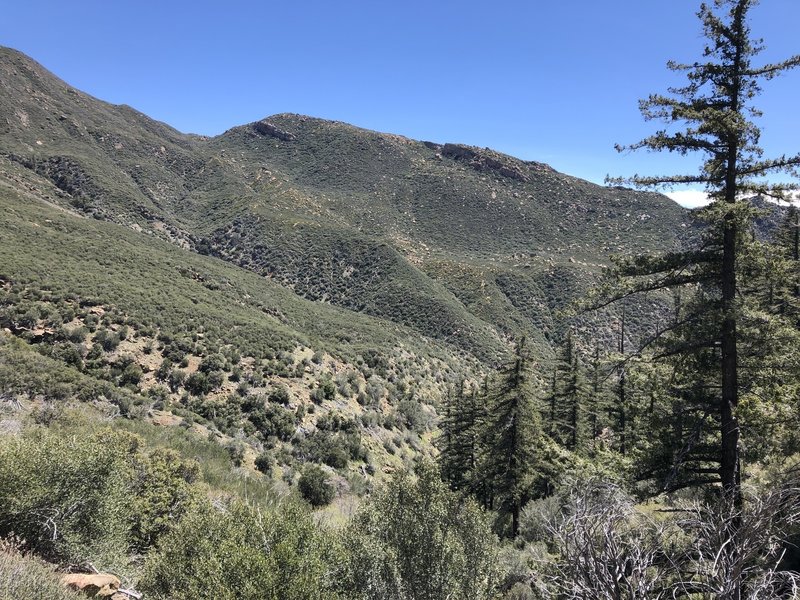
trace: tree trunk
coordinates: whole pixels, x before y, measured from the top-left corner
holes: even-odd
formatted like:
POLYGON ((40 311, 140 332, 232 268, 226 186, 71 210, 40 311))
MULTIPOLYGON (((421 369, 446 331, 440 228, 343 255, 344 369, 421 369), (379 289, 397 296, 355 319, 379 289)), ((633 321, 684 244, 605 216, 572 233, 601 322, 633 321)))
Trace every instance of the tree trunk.
POLYGON ((737 344, 737 333, 734 302, 736 286, 735 261, 735 244, 736 228, 734 223, 728 222, 724 230, 722 277, 722 297, 724 314, 721 331, 721 376, 722 380, 721 415, 722 454, 721 459, 721 478, 724 491, 734 498, 740 497, 739 446, 739 427, 735 412, 738 401, 737 344))

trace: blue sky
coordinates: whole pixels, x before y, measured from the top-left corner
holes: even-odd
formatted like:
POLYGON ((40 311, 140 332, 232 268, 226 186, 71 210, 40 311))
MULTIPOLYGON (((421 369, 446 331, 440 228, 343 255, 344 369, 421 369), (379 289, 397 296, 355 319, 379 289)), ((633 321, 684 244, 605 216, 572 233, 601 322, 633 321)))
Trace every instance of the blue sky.
MULTIPOLYGON (((703 40, 696 16, 699 0, 449 1, 245 1, 59 0, 5 0, 0 21, 0 43, 25 52, 69 83, 107 101, 127 104, 182 131, 209 135, 280 112, 296 112, 421 139, 491 147, 525 159, 544 161, 564 172, 601 183, 606 174, 694 172, 696 161, 662 154, 616 154, 613 143, 631 143, 652 132, 657 124, 641 121, 636 100, 680 81, 664 67, 667 60, 691 61, 700 56, 703 40)), ((764 110, 762 142, 769 155, 800 151, 800 69, 768 83, 757 104, 764 110)), ((777 60, 800 52, 800 0, 765 0, 751 12, 753 33, 766 39, 765 61, 777 60)))

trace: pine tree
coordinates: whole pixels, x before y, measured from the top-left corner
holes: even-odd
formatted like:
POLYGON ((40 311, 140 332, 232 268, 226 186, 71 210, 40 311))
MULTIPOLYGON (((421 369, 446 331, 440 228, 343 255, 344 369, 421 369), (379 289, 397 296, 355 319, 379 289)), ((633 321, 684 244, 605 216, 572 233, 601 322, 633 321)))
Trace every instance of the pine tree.
POLYGON ((584 442, 586 416, 584 412, 588 392, 585 378, 572 332, 568 331, 555 359, 550 390, 546 398, 547 408, 547 431, 551 438, 563 447, 572 451, 578 450, 584 442))
POLYGON ((438 460, 443 478, 453 490, 473 491, 476 483, 476 469, 482 423, 482 415, 478 403, 476 391, 470 390, 466 381, 462 379, 448 396, 445 401, 444 414, 440 425, 441 433, 438 442, 440 453, 438 460))
POLYGON ((444 399, 443 412, 439 425, 440 435, 436 444, 439 451, 438 462, 441 473, 442 479, 450 485, 451 489, 458 489, 463 471, 460 464, 456 439, 457 423, 457 415, 461 407, 459 396, 463 384, 459 383, 457 387, 449 392, 444 399))
POLYGON ((759 144, 760 130, 752 119, 762 114, 751 103, 760 91, 760 83, 800 64, 800 55, 776 64, 754 65, 754 59, 762 49, 761 41, 751 38, 747 15, 758 0, 715 0, 712 5, 702 3, 698 13, 708 42, 701 60, 689 64, 667 63, 671 70, 685 73, 688 83, 683 87, 670 89, 668 95, 653 95, 639 104, 645 119, 685 125, 681 131, 662 130, 627 148, 632 149, 665 150, 682 154, 701 151, 706 157, 698 174, 647 177, 635 176, 628 181, 643 187, 703 183, 713 201, 704 213, 710 226, 699 249, 649 260, 639 259, 621 270, 627 274, 646 278, 635 287, 640 290, 699 283, 710 302, 703 309, 704 332, 710 332, 709 338, 686 338, 683 345, 686 353, 702 348, 714 357, 720 390, 716 400, 715 412, 719 427, 719 443, 716 454, 720 465, 718 473, 725 493, 737 499, 741 495, 740 448, 740 428, 737 410, 740 396, 739 355, 741 308, 738 301, 737 263, 744 251, 752 213, 741 199, 744 194, 757 193, 783 198, 791 186, 765 182, 761 177, 781 171, 795 173, 800 162, 800 155, 763 160, 759 144))
POLYGON ((782 248, 784 256, 791 261, 789 270, 793 281, 791 283, 792 293, 795 298, 800 298, 800 212, 795 205, 791 205, 788 210, 786 215, 782 222, 777 236, 779 247, 782 248))
POLYGON ((537 463, 537 449, 541 447, 541 423, 534 381, 530 372, 529 358, 525 355, 524 338, 518 345, 514 360, 501 370, 494 385, 489 387, 487 419, 485 430, 483 460, 481 475, 488 480, 498 503, 496 507, 500 513, 511 517, 511 536, 516 536, 519 529, 519 517, 522 506, 536 495, 537 485, 541 483, 537 463))
POLYGON ((600 348, 599 344, 596 344, 591 361, 591 389, 587 406, 589 436, 591 440, 593 449, 600 434, 602 425, 600 414, 606 404, 605 400, 604 379, 603 375, 600 348))

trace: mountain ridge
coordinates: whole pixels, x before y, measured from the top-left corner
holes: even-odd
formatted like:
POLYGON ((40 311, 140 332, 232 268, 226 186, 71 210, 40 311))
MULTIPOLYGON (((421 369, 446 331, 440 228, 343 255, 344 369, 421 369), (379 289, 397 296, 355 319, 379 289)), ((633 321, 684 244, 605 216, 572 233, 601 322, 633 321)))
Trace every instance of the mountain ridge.
POLYGON ((637 250, 664 250, 680 245, 689 214, 664 196, 599 186, 558 172, 546 165, 463 144, 426 142, 293 113, 272 115, 210 137, 182 133, 125 105, 112 105, 79 92, 19 52, 0 50, 0 106, 7 115, 0 151, 6 165, 35 189, 44 178, 58 189, 54 203, 84 215, 115 222, 201 253, 208 253, 272 279, 308 299, 330 303, 411 327, 421 334, 443 340, 493 363, 511 338, 526 335, 534 339, 543 354, 566 326, 556 313, 596 278, 609 254, 637 250))

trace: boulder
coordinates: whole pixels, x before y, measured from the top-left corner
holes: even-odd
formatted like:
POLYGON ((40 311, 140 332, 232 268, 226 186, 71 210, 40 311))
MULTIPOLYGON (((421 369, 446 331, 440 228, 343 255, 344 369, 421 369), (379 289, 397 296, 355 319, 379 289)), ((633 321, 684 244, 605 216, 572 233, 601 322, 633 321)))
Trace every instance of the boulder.
POLYGON ((64 575, 61 579, 61 583, 67 588, 84 593, 89 597, 98 598, 110 598, 116 594, 121 584, 120 580, 113 575, 100 573, 96 574, 87 574, 70 574, 64 575))

